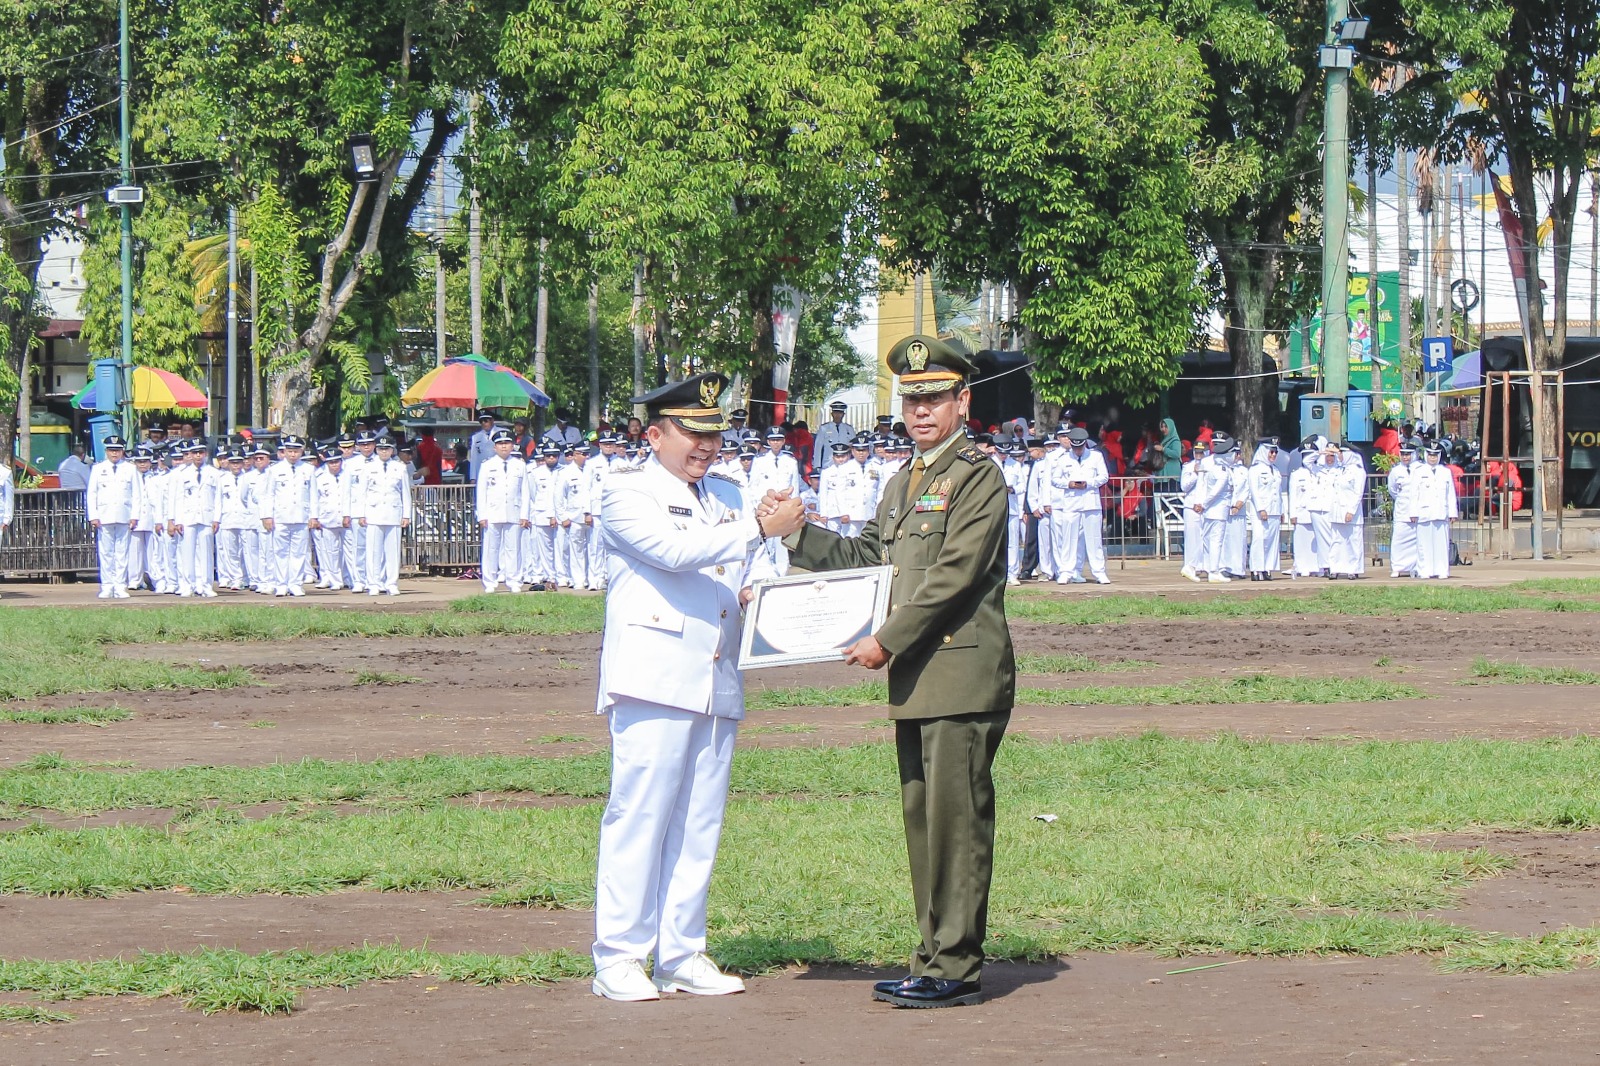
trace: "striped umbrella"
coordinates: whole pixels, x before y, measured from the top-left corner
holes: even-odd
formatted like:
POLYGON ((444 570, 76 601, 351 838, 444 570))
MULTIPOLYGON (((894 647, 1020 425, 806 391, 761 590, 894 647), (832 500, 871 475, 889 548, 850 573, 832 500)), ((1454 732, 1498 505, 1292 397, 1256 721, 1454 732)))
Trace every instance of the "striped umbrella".
POLYGON ((429 372, 404 392, 400 400, 407 406, 426 404, 441 407, 489 408, 493 407, 524 408, 530 405, 549 406, 550 398, 523 375, 510 368, 490 361, 478 354, 472 353, 461 357, 446 359, 443 365, 429 372))
MULTIPOLYGON (((178 408, 203 409, 209 406, 207 397, 178 374, 152 367, 138 366, 133 369, 131 377, 132 407, 137 410, 162 410, 178 408)), ((93 392, 96 383, 92 378, 87 385, 71 398, 73 408, 92 409, 93 392)))

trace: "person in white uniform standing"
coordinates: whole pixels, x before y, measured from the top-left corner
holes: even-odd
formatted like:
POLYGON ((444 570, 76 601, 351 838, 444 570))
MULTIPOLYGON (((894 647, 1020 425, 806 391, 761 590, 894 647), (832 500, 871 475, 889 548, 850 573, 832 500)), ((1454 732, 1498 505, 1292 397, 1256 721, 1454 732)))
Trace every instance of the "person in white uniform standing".
POLYGON ((1301 463, 1290 473, 1288 497, 1289 515, 1293 531, 1292 536, 1293 563, 1292 578, 1320 575, 1324 567, 1322 552, 1313 517, 1313 501, 1321 490, 1315 472, 1319 451, 1315 441, 1308 440, 1301 446, 1301 463))
POLYGON ((606 481, 614 461, 615 439, 606 435, 597 441, 586 469, 588 477, 589 523, 588 552, 589 590, 602 592, 606 587, 606 566, 604 540, 601 528, 603 519, 599 511, 606 481))
POLYGON ((1198 582, 1200 578, 1198 572, 1204 561, 1203 508, 1200 504, 1203 466, 1208 457, 1199 446, 1192 448, 1189 459, 1180 468, 1179 484, 1183 517, 1183 565, 1180 572, 1186 579, 1198 582))
POLYGON ((564 582, 575 590, 587 589, 590 581, 588 566, 588 540, 592 519, 588 476, 585 472, 588 456, 587 447, 581 444, 567 449, 567 464, 557 469, 556 486, 556 506, 559 523, 558 545, 559 561, 565 559, 564 582))
POLYGON ((245 586, 245 550, 248 531, 256 526, 256 517, 249 500, 249 483, 246 479, 243 453, 237 450, 231 452, 217 487, 216 507, 217 521, 216 544, 218 583, 223 589, 240 592, 245 586))
POLYGON ((497 429, 490 435, 494 454, 482 463, 478 471, 475 492, 475 515, 481 531, 480 575, 486 592, 495 593, 502 581, 512 593, 521 591, 522 566, 518 551, 521 529, 526 466, 523 459, 513 454, 516 440, 509 430, 497 429))
POLYGON ((1249 572, 1252 581, 1271 581, 1280 565, 1279 543, 1283 508, 1282 476, 1277 465, 1279 450, 1276 438, 1267 438, 1258 445, 1249 470, 1249 497, 1248 506, 1250 527, 1249 572))
POLYGON ((537 461, 529 464, 525 470, 522 515, 525 538, 523 557, 523 576, 525 584, 538 589, 553 590, 558 587, 557 552, 559 526, 555 508, 555 466, 560 454, 560 446, 548 443, 540 447, 537 461))
POLYGON ((385 595, 399 596, 400 532, 411 523, 413 505, 410 478, 404 464, 395 459, 395 443, 385 436, 376 443, 377 461, 368 467, 364 483, 366 498, 364 516, 361 520, 367 530, 367 589, 369 596, 385 595))
POLYGON ((829 406, 830 420, 819 425, 814 435, 812 455, 810 459, 812 470, 818 472, 825 471, 833 453, 833 445, 852 442, 857 432, 844 418, 848 408, 846 402, 835 400, 829 406))
POLYGON ((1391 499, 1392 530, 1390 548, 1390 577, 1416 576, 1418 565, 1417 526, 1407 518, 1412 508, 1410 497, 1416 462, 1416 444, 1410 440, 1400 443, 1398 459, 1386 476, 1386 486, 1391 499))
POLYGON ((343 449, 334 444, 324 448, 322 466, 316 476, 316 509, 314 534, 318 572, 317 587, 337 592, 344 587, 346 572, 346 539, 349 535, 348 492, 343 472, 344 460, 343 449))
POLYGON ((1424 464, 1414 472, 1406 521, 1416 527, 1418 556, 1417 577, 1427 579, 1445 579, 1449 577, 1450 553, 1450 522, 1459 517, 1458 498, 1452 471, 1442 462, 1443 448, 1438 442, 1429 442, 1424 451, 1424 464))
POLYGON ((367 499, 366 479, 377 464, 376 451, 377 435, 369 430, 362 430, 355 436, 355 451, 345 459, 343 474, 347 495, 346 510, 352 522, 345 542, 346 556, 346 568, 352 592, 356 594, 367 592, 370 586, 367 570, 367 528, 363 521, 366 513, 367 499))
MULTIPOLYGON (((803 487, 796 461, 792 456, 784 454, 785 437, 781 428, 774 426, 767 431, 765 438, 767 450, 753 460, 749 471, 747 493, 752 500, 762 500, 769 490, 797 498, 803 487)), ((766 547, 768 556, 780 574, 787 572, 788 553, 779 538, 773 538, 766 547)))
POLYGON ((89 523, 96 531, 99 567, 100 599, 130 598, 126 585, 128 550, 132 529, 143 506, 142 483, 134 464, 125 460, 127 444, 121 436, 113 434, 105 438, 103 447, 106 458, 93 466, 88 475, 86 493, 86 512, 89 523))
POLYGON ((302 580, 308 551, 308 522, 313 510, 314 496, 313 470, 301 461, 304 451, 304 440, 293 434, 283 437, 280 446, 280 459, 268 468, 260 484, 259 513, 262 527, 271 537, 271 561, 263 581, 263 588, 270 587, 274 596, 305 596, 302 580))
MULTIPOLYGON (((151 484, 153 452, 146 442, 134 447, 132 459, 141 483, 141 507, 135 521, 131 524, 127 574, 125 585, 130 592, 144 587, 147 575, 153 572, 155 548, 153 540, 156 523, 156 498, 151 484)), ((5 521, 10 522, 9 498, 4 507, 5 521)), ((0 495, 6 490, 0 487, 0 495)))
POLYGON ((1239 454, 1235 451, 1234 460, 1229 467, 1230 503, 1224 528, 1222 572, 1229 577, 1238 579, 1246 577, 1248 561, 1248 541, 1250 510, 1250 477, 1248 467, 1244 465, 1239 454))
POLYGON ((1364 574, 1366 561, 1365 534, 1365 522, 1367 475, 1365 460, 1359 451, 1346 445, 1341 451, 1342 482, 1348 498, 1352 503, 1352 519, 1347 534, 1347 555, 1352 565, 1349 574, 1349 579, 1355 579, 1364 574))
POLYGON ((728 380, 719 374, 702 374, 656 390, 634 401, 647 407, 652 459, 609 478, 600 508, 608 550, 609 591, 600 657, 597 712, 608 715, 612 749, 611 787, 600 830, 597 869, 593 993, 620 1001, 654 1000, 675 991, 715 996, 744 991, 741 979, 723 973, 705 953, 707 895, 724 815, 737 723, 745 715, 738 661, 740 611, 752 578, 746 567, 762 537, 760 522, 746 514, 738 485, 707 473, 728 424, 717 402, 728 380), (645 970, 653 954, 654 974, 645 970))
POLYGON ((1025 514, 1025 501, 1032 468, 1027 461, 1028 451, 1021 438, 1014 438, 1006 453, 1006 458, 1001 466, 1007 489, 1008 516, 1007 525, 1007 585, 1021 585, 1020 576, 1027 535, 1027 522, 1025 514))
POLYGON ((1054 459, 1060 450, 1055 441, 1051 439, 1039 441, 1039 449, 1031 468, 1026 493, 1026 499, 1036 525, 1035 539, 1038 555, 1036 574, 1042 581, 1054 581, 1058 573, 1054 551, 1053 516, 1055 491, 1051 481, 1054 459))
POLYGON ((1232 580, 1223 572, 1225 529, 1233 502, 1232 468, 1235 464, 1237 445, 1232 437, 1223 433, 1215 433, 1211 442, 1211 454, 1200 468, 1196 507, 1201 520, 1201 535, 1203 550, 1199 569, 1205 570, 1208 583, 1227 583, 1232 580))
POLYGON ((1109 480, 1102 453, 1088 444, 1089 434, 1085 428, 1074 426, 1067 431, 1068 445, 1055 464, 1051 479, 1056 495, 1053 515, 1056 537, 1054 552, 1058 569, 1057 584, 1085 583, 1081 571, 1085 562, 1096 583, 1109 584, 1103 546, 1103 515, 1100 490, 1109 480))

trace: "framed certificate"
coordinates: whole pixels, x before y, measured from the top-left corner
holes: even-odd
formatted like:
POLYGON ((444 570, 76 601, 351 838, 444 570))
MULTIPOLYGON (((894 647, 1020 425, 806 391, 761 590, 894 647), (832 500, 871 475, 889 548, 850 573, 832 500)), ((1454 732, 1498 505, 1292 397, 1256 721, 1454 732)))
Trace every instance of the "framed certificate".
POLYGON ((892 568, 881 566, 791 576, 755 584, 744 616, 739 666, 742 670, 841 660, 846 647, 875 631, 883 622, 888 611, 892 568))

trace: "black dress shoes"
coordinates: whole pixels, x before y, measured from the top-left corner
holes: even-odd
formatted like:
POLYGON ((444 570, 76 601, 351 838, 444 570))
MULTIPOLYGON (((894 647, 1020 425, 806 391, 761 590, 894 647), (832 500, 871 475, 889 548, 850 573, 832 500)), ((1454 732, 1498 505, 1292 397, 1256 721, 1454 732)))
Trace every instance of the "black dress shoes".
POLYGON ((976 1004, 983 999, 980 983, 966 982, 928 977, 912 977, 898 981, 885 981, 874 984, 873 998, 903 1008, 938 1008, 976 1004))

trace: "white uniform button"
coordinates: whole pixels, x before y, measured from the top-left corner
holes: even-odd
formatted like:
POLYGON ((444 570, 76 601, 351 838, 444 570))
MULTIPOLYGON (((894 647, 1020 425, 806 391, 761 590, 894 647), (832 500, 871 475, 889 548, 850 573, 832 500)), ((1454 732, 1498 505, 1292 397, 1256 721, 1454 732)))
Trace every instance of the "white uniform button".
POLYGON ((718 652, 713 655, 714 662, 720 660, 720 652, 718 652))
POLYGON ((722 609, 720 617, 725 618, 727 617, 727 611, 722 609))
POLYGON ((725 574, 725 565, 717 565, 715 570, 718 575, 722 575, 725 574))

